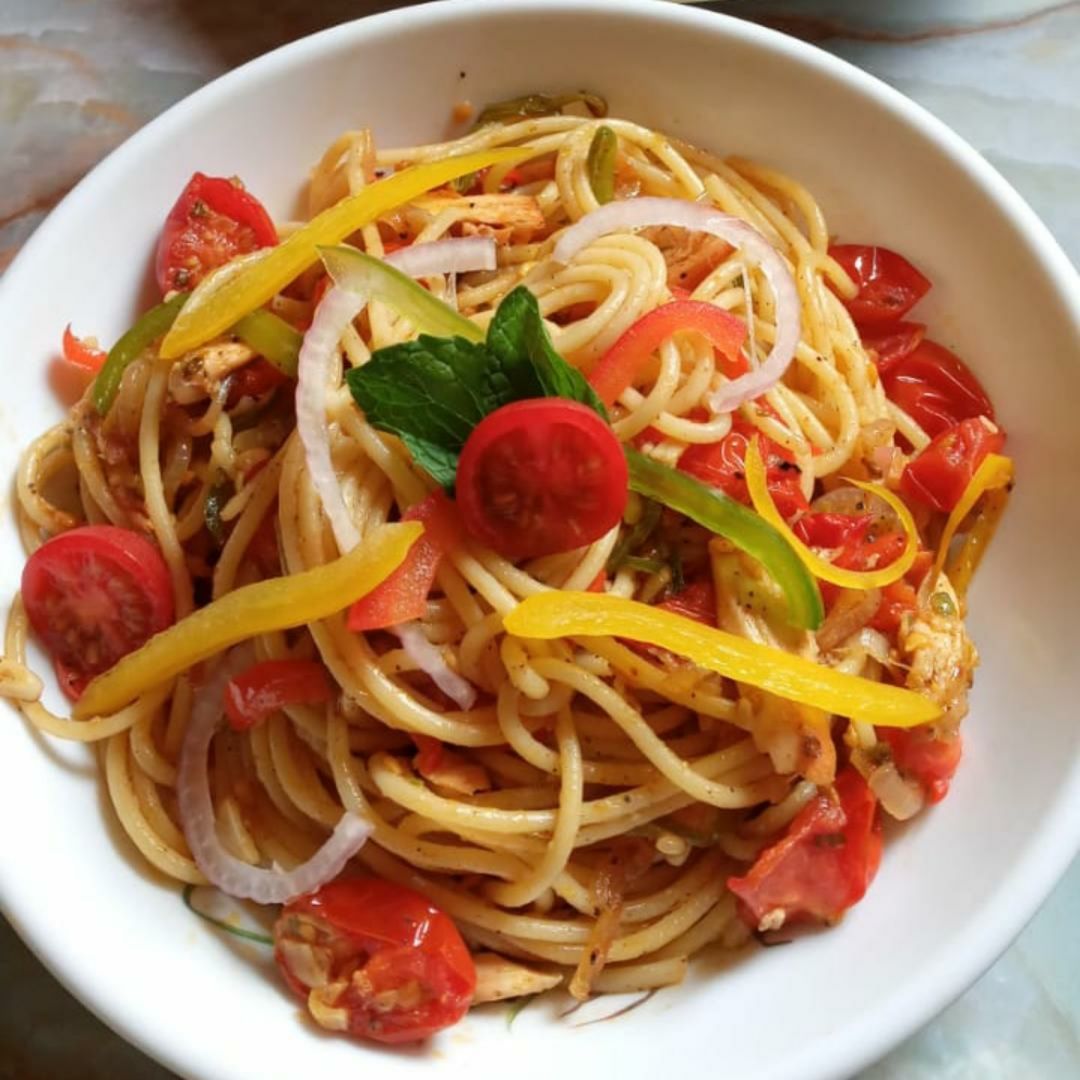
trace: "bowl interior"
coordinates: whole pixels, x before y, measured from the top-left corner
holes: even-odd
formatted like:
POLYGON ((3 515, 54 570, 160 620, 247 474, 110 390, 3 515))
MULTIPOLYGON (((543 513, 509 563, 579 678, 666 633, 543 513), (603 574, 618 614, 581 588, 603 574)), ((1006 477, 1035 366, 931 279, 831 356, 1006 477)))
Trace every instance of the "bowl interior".
MULTIPOLYGON (((1001 950, 1062 870, 1079 833, 1078 727, 1072 705, 1080 685, 1070 651, 1080 590, 1072 559, 1080 506, 1061 495, 1064 465, 1080 457, 1080 432, 1070 413, 1080 393, 1077 286, 1066 261, 1016 196, 958 140, 886 88, 821 53, 754 27, 666 4, 465 3, 397 12, 310 38, 232 74, 183 103, 120 149, 57 209, 7 276, 0 297, 0 335, 8 377, 0 411, 0 475, 12 476, 22 446, 61 416, 43 377, 66 323, 113 341, 145 299, 152 246, 164 214, 192 170, 238 175, 280 216, 292 211, 310 165, 342 129, 368 124, 382 145, 429 141, 450 134, 450 107, 460 99, 478 103, 536 90, 590 87, 608 96, 613 112, 717 150, 755 158, 797 176, 821 203, 833 234, 897 247, 915 261, 936 285, 920 312, 936 337, 968 359, 996 401, 1019 467, 1015 502, 975 588, 971 626, 983 657, 967 729, 965 761, 948 801, 891 840, 876 887, 840 928, 787 948, 698 963, 685 986, 666 991, 625 1019, 578 1029, 543 1008, 527 1010, 508 1031, 502 1008, 483 1009, 425 1050, 383 1053, 315 1034, 296 1017, 259 949, 224 940, 184 911, 177 888, 154 879, 108 820, 89 750, 40 740, 13 719, 0 725, 0 818, 22 822, 0 844, 0 895, 12 920, 55 971, 116 1028, 184 1075, 202 1078, 343 1076, 371 1066, 388 1078, 438 1063, 442 1076, 497 1075, 511 1058, 520 1076, 600 1068, 609 1074, 641 1075, 663 1061, 682 1061, 744 1077, 841 1075, 881 1052, 938 1009, 1001 950), (155 986, 170 985, 168 1011, 155 986)), ((10 510, 0 519, 0 597, 16 589, 23 558, 10 510)))

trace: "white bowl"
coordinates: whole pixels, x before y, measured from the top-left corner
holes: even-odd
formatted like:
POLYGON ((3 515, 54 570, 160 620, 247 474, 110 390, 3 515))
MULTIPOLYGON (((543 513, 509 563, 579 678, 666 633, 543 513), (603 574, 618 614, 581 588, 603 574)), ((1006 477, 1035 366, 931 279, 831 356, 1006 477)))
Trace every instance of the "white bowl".
MULTIPOLYGON (((176 889, 153 878, 110 822, 87 750, 37 738, 11 715, 0 726, 0 899, 15 927, 59 978, 117 1031, 182 1075, 203 1080, 352 1077, 374 1069, 382 1080, 438 1068, 440 1077, 654 1076, 663 1068, 757 1078, 842 1076, 880 1055, 938 1011, 976 977, 1018 932, 1068 863, 1080 837, 1080 667, 1075 660, 1080 505, 1070 489, 1080 451, 1074 404, 1080 399, 1080 291, 1069 263, 1028 207, 976 153, 931 116, 873 78, 813 48, 752 25, 669 4, 558 0, 500 3, 470 0, 384 14, 297 42, 216 81, 143 129, 90 175, 49 217, 5 276, 0 294, 0 331, 6 381, 0 411, 0 475, 11 476, 21 447, 61 414, 45 385, 44 371, 67 321, 112 341, 146 300, 151 248, 163 214, 192 170, 239 175, 280 215, 291 209, 309 166, 340 130, 370 122, 382 141, 429 140, 444 134, 454 100, 482 102, 533 90, 590 87, 607 95, 614 111, 711 147, 772 162, 803 180, 823 204, 834 234, 899 247, 930 275, 936 287, 919 316, 972 363, 997 403, 1019 466, 1017 498, 974 591, 973 631, 983 654, 962 767, 948 800, 891 841, 875 887, 839 928, 783 949, 756 952, 730 964, 701 961, 684 987, 665 991, 629 1018, 580 1030, 534 1006, 508 1031, 500 1009, 482 1011, 423 1050, 388 1052, 317 1035, 303 1023, 256 948, 237 947, 186 913, 176 889)), ((10 512, 0 521, 0 596, 15 590, 23 559, 10 512)))

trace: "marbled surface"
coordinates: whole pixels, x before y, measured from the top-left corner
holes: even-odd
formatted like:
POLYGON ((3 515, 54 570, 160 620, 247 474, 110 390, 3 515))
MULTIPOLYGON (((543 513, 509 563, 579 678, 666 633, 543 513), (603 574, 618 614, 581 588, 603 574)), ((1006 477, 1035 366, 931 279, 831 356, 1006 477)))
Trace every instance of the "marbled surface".
MULTIPOLYGON (((385 0, 0 0, 0 271, 44 217, 86 171, 148 119, 221 72, 297 37, 351 18, 398 5, 385 0)), ((977 147, 1032 204, 1076 264, 1080 264, 1080 2, 1045 4, 1024 0, 809 0, 728 0, 703 6, 754 19, 814 42, 879 76, 934 112, 977 147)), ((1021 937, 974 987, 920 1033, 863 1074, 862 1080, 1060 1080, 1080 1076, 1080 867, 1077 863, 1021 937)), ((0 1080, 168 1080, 165 1071, 113 1036, 55 982, 0 920, 0 1080)))

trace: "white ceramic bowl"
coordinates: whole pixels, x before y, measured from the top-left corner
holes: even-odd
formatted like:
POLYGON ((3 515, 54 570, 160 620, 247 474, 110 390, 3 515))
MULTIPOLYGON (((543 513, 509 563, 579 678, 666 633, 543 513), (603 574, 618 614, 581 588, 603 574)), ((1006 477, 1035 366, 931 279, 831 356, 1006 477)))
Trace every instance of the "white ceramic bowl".
MULTIPOLYGON (((1066 259, 1026 205, 978 155, 933 118, 876 80, 813 48, 751 25, 668 4, 559 0, 501 3, 468 0, 391 13, 332 30, 282 49, 213 83, 147 126, 91 174, 48 218, 5 277, 0 295, 0 341, 6 379, 0 406, 0 476, 12 476, 21 446, 60 415, 43 377, 66 321, 114 340, 145 300, 152 245, 163 214, 192 170, 239 175, 279 214, 288 212, 312 163, 338 131, 367 123, 382 141, 430 140, 445 133, 452 101, 483 102, 533 90, 590 87, 607 95, 614 111, 719 150, 756 157, 795 174, 818 196, 835 234, 899 247, 929 274, 936 287, 919 315, 970 361, 998 404, 1019 467, 1018 495, 975 590, 972 628, 983 653, 962 768, 948 800, 891 841, 875 887, 840 928, 787 948, 758 952, 730 965, 701 961, 684 987, 666 991, 627 1019, 578 1029, 534 1007, 509 1032, 499 1009, 473 1016, 425 1050, 385 1052, 312 1033, 254 950, 232 944, 185 912, 175 888, 152 878, 110 822, 87 750, 38 739, 10 715, 0 725, 0 899, 12 923, 62 981, 119 1032, 184 1076, 206 1080, 421 1076, 436 1068, 440 1077, 654 1076, 664 1068, 743 1078, 814 1078, 849 1074, 924 1023, 985 969, 1028 919, 1073 855, 1080 837, 1080 667, 1073 657, 1080 585, 1075 563, 1080 507, 1069 488, 1080 455, 1077 279, 1066 259)), ((22 556, 9 511, 0 520, 0 596, 16 588, 22 556)))

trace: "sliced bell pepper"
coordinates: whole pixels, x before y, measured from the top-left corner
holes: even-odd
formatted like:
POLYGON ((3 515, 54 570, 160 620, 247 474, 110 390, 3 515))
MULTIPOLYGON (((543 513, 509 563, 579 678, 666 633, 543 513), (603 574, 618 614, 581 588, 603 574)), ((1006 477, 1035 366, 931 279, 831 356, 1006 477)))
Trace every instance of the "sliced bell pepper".
POLYGON ((685 515, 704 527, 728 540, 760 563, 785 594, 790 624, 805 629, 817 629, 823 618, 822 600, 816 583, 785 537, 772 525, 750 509, 679 471, 670 468, 630 448, 625 446, 631 489, 685 515))
POLYGON ((719 352, 724 361, 725 373, 733 377, 746 371, 746 360, 739 354, 747 335, 746 324, 722 308, 710 303, 685 299, 666 303, 642 316, 619 337, 598 362, 589 377, 590 382, 606 406, 610 407, 633 382, 646 362, 663 341, 680 331, 693 330, 703 335, 719 352))
POLYGON ((196 303, 187 305, 164 340, 160 350, 163 358, 175 358, 224 332, 246 314, 262 306, 318 259, 318 246, 336 244, 389 211, 454 178, 500 162, 515 162, 533 153, 527 149, 494 149, 412 166, 376 182, 327 209, 275 247, 266 249, 244 272, 224 277, 218 287, 201 289, 196 303))
MULTIPOLYGON (((1011 458, 991 452, 984 458, 951 511, 942 534, 933 570, 935 580, 945 563, 952 540, 960 525, 984 493, 998 489, 1008 489, 1014 474, 1014 466, 1011 458)), ((974 570, 973 565, 967 574, 968 582, 974 570)), ((983 538, 983 547, 988 540, 988 536, 983 538)))
POLYGON ((746 480, 753 504, 758 513, 782 534, 808 569, 819 579, 846 588, 865 590, 887 586, 901 579, 915 562, 919 548, 919 538, 916 525, 905 503, 883 486, 854 480, 849 483, 882 499, 897 514, 907 539, 904 549, 893 561, 880 569, 868 570, 853 570, 840 567, 819 556, 804 544, 784 520, 776 506, 768 489, 764 462, 756 438, 749 445, 746 458, 746 480))
POLYGON ((237 321, 231 331, 285 375, 295 378, 297 373, 298 359, 303 335, 287 322, 266 308, 257 308, 237 321))
POLYGON ((367 631, 386 628, 421 617, 425 613, 427 599, 442 557, 461 543, 461 527, 455 504, 439 489, 401 515, 403 521, 420 521, 424 526, 424 534, 412 547, 404 562, 386 580, 351 606, 347 619, 347 628, 352 631, 367 631))
POLYGON ((913 691, 840 672, 791 653, 742 638, 662 609, 609 594, 550 591, 528 597, 504 617, 504 629, 515 636, 545 640, 577 636, 611 636, 627 638, 662 648, 685 657, 704 668, 734 680, 825 711, 886 726, 910 727, 936 719, 941 713, 941 706, 913 691))
POLYGON ((597 130, 590 144, 587 156, 587 170, 591 188, 598 203, 605 204, 614 199, 615 169, 618 147, 618 140, 613 130, 605 125, 601 125, 597 130))
POLYGON ((112 347, 94 382, 92 389, 92 399, 96 409, 101 416, 107 413, 118 391, 127 368, 146 349, 170 329, 190 294, 182 292, 145 312, 125 334, 112 347))
POLYGON ((64 330, 62 345, 63 357, 70 364, 79 369, 95 375, 99 372, 105 362, 107 354, 101 349, 74 334, 70 322, 64 330))
POLYGON ((280 659, 255 663, 229 680, 225 687, 224 700, 225 711, 230 725, 234 730, 243 731, 262 723, 272 714, 287 705, 324 703, 332 699, 333 691, 325 669, 320 663, 310 660, 280 659))
POLYGON ((326 564, 303 572, 248 585, 227 594, 172 625, 90 682, 72 713, 76 720, 113 712, 151 688, 166 681, 224 649, 259 634, 301 626, 336 613, 378 585, 402 563, 411 547, 423 533, 423 526, 415 522, 382 526, 346 555, 326 564))

